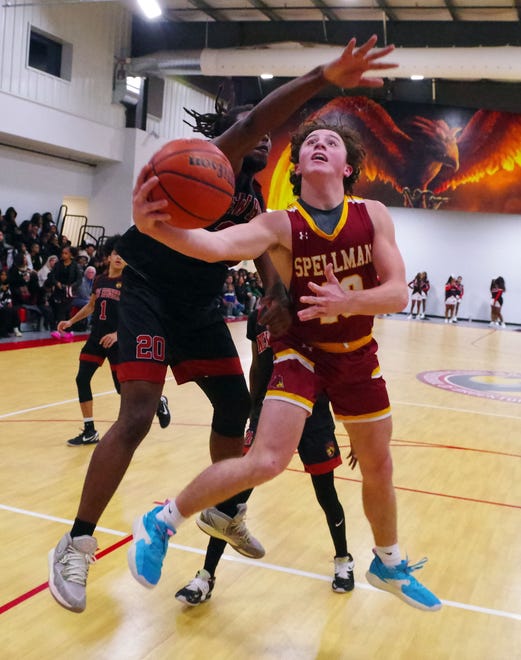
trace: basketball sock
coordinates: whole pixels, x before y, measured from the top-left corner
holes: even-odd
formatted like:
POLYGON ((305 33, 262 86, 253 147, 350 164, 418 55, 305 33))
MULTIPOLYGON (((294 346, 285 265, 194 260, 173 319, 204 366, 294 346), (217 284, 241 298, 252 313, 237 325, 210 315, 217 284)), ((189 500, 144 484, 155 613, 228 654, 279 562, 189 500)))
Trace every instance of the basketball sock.
POLYGON ((84 430, 87 432, 94 432, 95 430, 94 419, 95 418, 92 417, 88 418, 84 418, 83 423, 84 421, 84 430))
POLYGON ((78 518, 75 518, 70 534, 72 538, 85 535, 89 536, 93 536, 96 525, 97 524, 84 521, 78 518))
POLYGON ((175 501, 169 501, 162 510, 157 513, 157 518, 167 524, 171 528, 175 531, 177 531, 179 527, 186 519, 180 513, 176 505, 175 501))
POLYGON ((224 540, 211 537, 208 544, 203 568, 209 573, 211 577, 214 577, 217 566, 221 558, 227 544, 224 540))
POLYGON ((397 566, 401 561, 401 554, 398 543, 390 546, 376 546, 375 551, 378 556, 381 560, 383 564, 389 567, 397 566))

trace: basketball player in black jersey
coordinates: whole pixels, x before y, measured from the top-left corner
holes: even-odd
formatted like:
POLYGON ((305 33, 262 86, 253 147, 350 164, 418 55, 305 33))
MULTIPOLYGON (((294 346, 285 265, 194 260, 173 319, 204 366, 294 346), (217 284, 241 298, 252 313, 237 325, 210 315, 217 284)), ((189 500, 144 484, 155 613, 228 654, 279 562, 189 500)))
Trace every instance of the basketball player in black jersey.
MULTIPOLYGON (((116 371, 119 360, 117 331, 122 282, 122 274, 126 264, 119 254, 117 248, 120 236, 116 235, 106 240, 102 248, 103 255, 108 265, 107 271, 97 276, 93 284, 92 293, 88 302, 69 319, 58 323, 58 332, 64 332, 76 323, 91 316, 92 322, 91 332, 80 353, 76 382, 80 406, 83 417, 84 427, 79 435, 66 441, 68 446, 86 446, 99 443, 99 434, 95 427, 93 412, 93 399, 91 383, 95 373, 107 358, 109 363, 116 392, 120 393, 120 385, 116 371)), ((171 423, 167 397, 162 394, 156 412, 161 427, 165 428, 171 423)))
MULTIPOLYGON (((91 458, 76 518, 72 528, 49 554, 49 588, 57 602, 71 611, 82 612, 86 605, 86 579, 97 545, 93 534, 98 521, 120 483, 138 446, 148 432, 161 394, 167 368, 171 365, 178 384, 193 380, 203 389, 214 409, 210 439, 210 454, 213 462, 242 454, 244 426, 249 412, 249 395, 237 352, 214 300, 221 290, 228 267, 223 263, 211 264, 184 256, 131 227, 122 238, 119 251, 129 266, 125 269, 118 330, 121 357, 117 375, 121 385, 121 405, 118 419, 96 447, 91 458)), ((352 38, 339 57, 276 89, 251 110, 212 140, 229 159, 237 175, 236 198, 224 220, 207 229, 211 232, 233 224, 247 222, 261 211, 261 205, 250 176, 242 176, 246 155, 252 153, 267 157, 266 136, 270 130, 280 125, 320 89, 332 84, 342 88, 363 86, 376 87, 383 85, 383 79, 365 76, 367 71, 388 69, 394 66, 379 60, 393 50, 392 46, 374 51, 375 36, 358 48, 352 38)), ((212 509, 212 523, 219 526, 221 532, 231 530, 234 536, 225 539, 248 556, 262 556, 264 549, 247 531, 244 524, 244 493, 239 493, 218 509, 212 509)), ((261 256, 255 263, 268 290, 282 290, 269 258, 261 256)), ((277 307, 274 301, 263 320, 275 331, 272 313, 277 307)))

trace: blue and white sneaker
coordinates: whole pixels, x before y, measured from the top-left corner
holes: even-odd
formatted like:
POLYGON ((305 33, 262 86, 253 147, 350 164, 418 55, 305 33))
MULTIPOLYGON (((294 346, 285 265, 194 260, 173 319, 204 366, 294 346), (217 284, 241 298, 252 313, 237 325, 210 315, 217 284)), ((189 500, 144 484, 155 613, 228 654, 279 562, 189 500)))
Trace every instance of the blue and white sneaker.
POLYGON ((386 567, 375 552, 375 556, 366 575, 366 579, 372 586, 389 592, 397 596, 415 608, 428 611, 436 611, 440 609, 442 604, 438 598, 411 575, 413 571, 421 569, 428 559, 424 558, 415 564, 409 565, 408 560, 402 560, 396 567, 386 567))
POLYGON ((163 562, 167 551, 169 538, 175 531, 164 522, 158 519, 157 514, 165 507, 157 506, 149 512, 136 519, 133 526, 133 541, 127 555, 129 568, 133 576, 139 583, 148 588, 154 588, 160 580, 163 562))

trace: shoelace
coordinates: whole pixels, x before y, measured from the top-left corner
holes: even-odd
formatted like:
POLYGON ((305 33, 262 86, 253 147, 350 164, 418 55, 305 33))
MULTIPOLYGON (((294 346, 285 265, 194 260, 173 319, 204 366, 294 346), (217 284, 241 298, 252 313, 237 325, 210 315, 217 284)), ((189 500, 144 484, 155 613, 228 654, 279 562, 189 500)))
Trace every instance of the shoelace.
POLYGON ((408 561, 409 561, 407 557, 406 561, 406 565, 404 569, 402 570, 408 574, 413 572, 422 568, 428 560, 428 558, 424 557, 414 564, 409 564, 408 561))
POLYGON ((93 555, 79 551, 71 545, 69 545, 64 555, 60 560, 60 563, 64 565, 62 575, 66 580, 85 586, 90 564, 94 564, 96 560, 93 555))
POLYGON ((246 540, 246 541, 250 541, 251 537, 247 528, 245 524, 245 511, 236 515, 232 520, 230 524, 230 531, 236 535, 246 540))

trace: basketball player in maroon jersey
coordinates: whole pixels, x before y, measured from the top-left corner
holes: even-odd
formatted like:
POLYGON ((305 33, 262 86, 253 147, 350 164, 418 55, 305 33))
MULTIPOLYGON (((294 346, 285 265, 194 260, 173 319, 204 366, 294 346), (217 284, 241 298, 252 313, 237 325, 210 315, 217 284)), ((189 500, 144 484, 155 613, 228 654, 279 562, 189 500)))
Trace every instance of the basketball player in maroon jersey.
POLYGON ((398 543, 396 500, 392 479, 392 461, 389 448, 392 428, 390 404, 376 354, 377 345, 372 336, 373 315, 401 311, 408 299, 403 260, 397 246, 392 218, 380 202, 347 197, 359 175, 364 153, 354 134, 340 126, 317 121, 304 124, 291 138, 291 162, 295 165, 290 179, 299 198, 292 209, 258 215, 247 227, 238 226, 223 230, 218 235, 199 230, 180 230, 167 223, 170 216, 162 211, 166 202, 147 202, 149 192, 157 183, 157 178, 144 182, 150 168, 143 169, 134 189, 133 217, 140 230, 182 253, 212 262, 227 259, 249 259, 267 250, 296 304, 293 321, 288 333, 273 342, 274 368, 259 422, 256 440, 248 455, 212 464, 165 506, 159 506, 135 520, 133 544, 127 556, 132 575, 144 586, 153 587, 159 581, 169 536, 188 517, 244 489, 254 487, 273 478, 285 469, 292 457, 318 393, 325 390, 337 419, 344 423, 361 470, 363 506, 375 539, 374 557, 366 576, 371 585, 391 592, 415 608, 438 611, 442 603, 412 575, 426 560, 413 564, 402 558, 398 543))
MULTIPOLYGON (((122 237, 120 252, 127 263, 118 328, 120 351, 118 378, 121 383, 121 404, 118 418, 95 448, 88 468, 76 517, 71 529, 48 554, 50 592, 59 604, 73 612, 82 612, 86 606, 86 579, 97 548, 93 534, 100 518, 123 478, 137 448, 148 432, 156 410, 168 367, 172 367, 178 384, 194 380, 212 403, 213 415, 210 436, 210 456, 215 461, 242 455, 243 433, 249 410, 249 395, 237 351, 215 302, 228 270, 226 264, 188 258, 132 226, 122 237)), ((229 158, 239 181, 245 156, 259 148, 269 131, 281 125, 306 101, 326 86, 332 84, 342 88, 363 86, 376 87, 383 85, 383 79, 365 75, 370 70, 384 70, 396 66, 380 59, 393 50, 393 45, 374 50, 377 38, 373 36, 358 48, 353 38, 336 58, 274 90, 247 114, 212 140, 229 158)), ((243 488, 231 493, 228 503, 221 501, 218 509, 211 507, 212 520, 228 528, 227 542, 250 556, 261 556, 265 550, 249 533, 244 523, 244 509, 239 512, 243 488), (225 517, 216 513, 224 506, 229 507, 225 517)), ((247 196, 249 207, 241 205, 233 222, 245 227, 259 209, 252 189, 247 196)), ((204 230, 205 234, 218 236, 224 229, 216 222, 215 231, 204 230)), ((263 320, 273 329, 270 309, 263 320)), ((270 286, 268 279, 257 264, 266 287, 270 286)), ((272 263, 265 259, 266 269, 272 263)), ((279 281, 273 277, 274 288, 279 281)))

